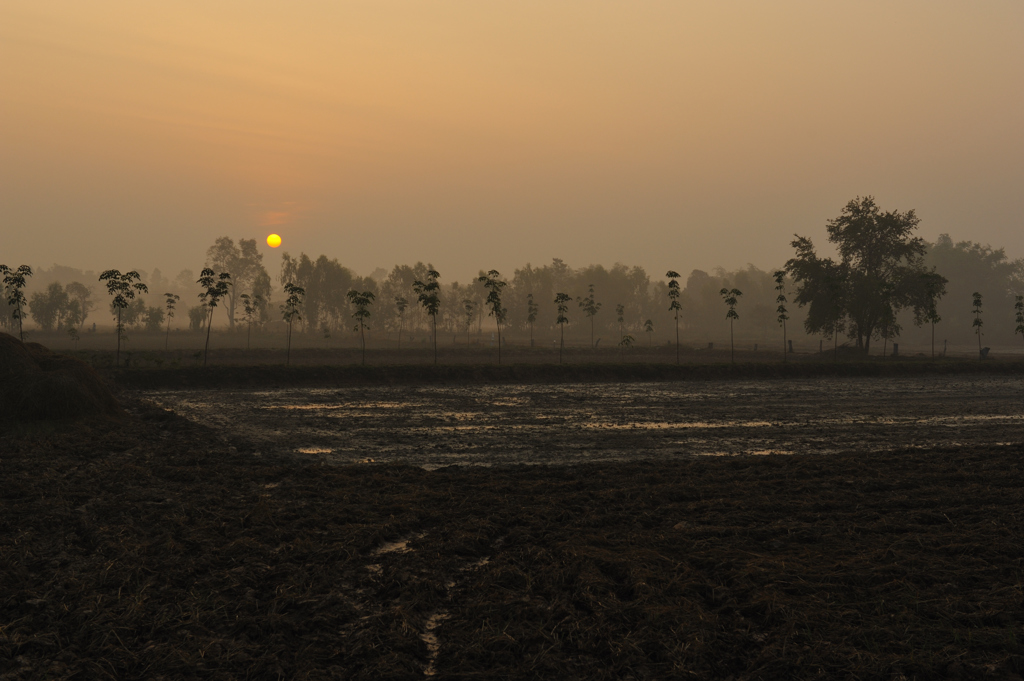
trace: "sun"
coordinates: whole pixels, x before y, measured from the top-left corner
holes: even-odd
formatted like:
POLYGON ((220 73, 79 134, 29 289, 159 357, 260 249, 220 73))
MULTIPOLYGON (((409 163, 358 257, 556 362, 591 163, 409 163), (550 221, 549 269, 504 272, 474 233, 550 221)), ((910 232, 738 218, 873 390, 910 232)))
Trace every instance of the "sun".
POLYGON ((267 237, 267 244, 272 248, 276 248, 280 246, 282 242, 282 240, 280 236, 276 234, 272 234, 267 237))

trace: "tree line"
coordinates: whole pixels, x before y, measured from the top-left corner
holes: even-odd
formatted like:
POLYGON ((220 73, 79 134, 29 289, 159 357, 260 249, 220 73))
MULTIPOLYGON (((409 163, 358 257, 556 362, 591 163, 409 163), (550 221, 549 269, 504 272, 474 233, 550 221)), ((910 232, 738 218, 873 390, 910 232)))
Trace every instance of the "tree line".
MULTIPOLYGON (((567 327, 576 341, 603 348, 646 341, 700 343, 739 332, 748 338, 772 338, 786 322, 812 335, 869 351, 873 342, 887 343, 912 333, 919 342, 941 328, 942 337, 961 341, 984 334, 1005 339, 1021 332, 1013 308, 1024 288, 1024 260, 1009 260, 1003 250, 941 235, 933 245, 914 235, 920 221, 914 212, 882 211, 871 196, 851 200, 825 228, 839 258, 820 257, 809 237, 794 236, 794 257, 777 270, 765 271, 752 266, 731 272, 693 270, 685 280, 674 270, 653 279, 642 267, 621 265, 572 268, 560 258, 538 268, 528 263, 505 278, 495 270, 482 270, 469 283, 445 282, 431 264, 397 265, 389 272, 362 278, 335 259, 283 253, 276 279, 287 300, 274 306, 275 291, 255 240, 218 238, 208 250, 204 269, 227 276, 218 304, 229 329, 243 323, 247 334, 279 326, 295 333, 320 336, 357 335, 365 347, 367 332, 397 342, 469 342, 514 333, 534 341, 563 343, 567 327), (989 317, 978 326, 981 315, 973 304, 975 292, 984 298, 989 317), (430 284, 431 307, 419 304, 426 284, 430 284)), ((172 282, 154 273, 145 292, 108 307, 120 334, 128 329, 169 332, 174 314, 187 319, 190 330, 209 332, 216 320, 209 287, 186 269, 172 282), (147 303, 146 294, 161 296, 157 304, 147 303)), ((76 280, 65 285, 55 281, 21 301, 16 298, 31 273, 4 267, 4 305, 0 304, 0 325, 11 331, 29 317, 43 330, 80 330, 97 305, 93 288, 76 280)))

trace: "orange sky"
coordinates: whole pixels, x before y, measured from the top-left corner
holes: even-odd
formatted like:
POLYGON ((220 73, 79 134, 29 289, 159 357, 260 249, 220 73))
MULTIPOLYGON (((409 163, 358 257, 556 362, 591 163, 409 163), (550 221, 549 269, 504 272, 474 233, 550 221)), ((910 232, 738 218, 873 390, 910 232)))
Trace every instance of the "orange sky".
POLYGON ((89 268, 199 269, 207 247, 220 235, 263 240, 270 231, 281 233, 286 251, 334 256, 358 272, 421 260, 434 262, 447 281, 561 257, 573 266, 621 261, 651 270, 780 265, 789 255, 793 231, 824 241, 824 223, 856 195, 873 194, 884 209, 917 209, 927 239, 943 232, 1004 247, 1014 257, 1024 256, 1024 4, 1014 0, 979 2, 777 2, 445 1, 172 2, 0 0, 0 262, 89 268))

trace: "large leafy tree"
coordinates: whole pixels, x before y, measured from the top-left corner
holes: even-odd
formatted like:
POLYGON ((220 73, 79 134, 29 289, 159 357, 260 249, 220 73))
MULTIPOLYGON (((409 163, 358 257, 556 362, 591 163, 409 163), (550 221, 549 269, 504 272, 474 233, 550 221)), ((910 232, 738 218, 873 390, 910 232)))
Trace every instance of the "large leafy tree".
POLYGON ((81 328, 94 306, 91 300, 92 291, 82 283, 77 281, 73 281, 64 288, 70 300, 70 306, 74 306, 77 302, 78 310, 78 327, 81 328))
POLYGON ((64 323, 69 313, 70 298, 62 285, 57 282, 52 282, 45 291, 34 293, 31 297, 29 305, 32 317, 44 331, 63 330, 64 323))
POLYGON ((256 239, 240 239, 237 244, 229 237, 225 236, 217 239, 207 251, 208 267, 219 272, 230 272, 232 276, 232 284, 225 297, 229 325, 232 331, 235 327, 235 312, 240 293, 245 293, 266 295, 260 288, 269 285, 270 279, 262 263, 263 255, 258 251, 256 239))
MULTIPOLYGON (((810 306, 805 326, 810 333, 835 331, 841 323, 860 348, 869 349, 871 340, 887 335, 898 312, 907 308, 918 309, 926 299, 921 293, 924 280, 922 275, 929 273, 924 264, 926 245, 922 238, 912 236, 920 221, 913 210, 902 213, 898 211, 883 212, 871 196, 852 199, 839 216, 827 223, 828 240, 837 247, 840 262, 818 258, 810 239, 798 235, 792 243, 798 254, 786 264, 797 285, 796 303, 810 306), (841 295, 820 295, 826 287, 840 289, 841 295), (828 310, 815 310, 825 302, 828 310)), ((933 282, 945 283, 945 279, 933 272, 933 282)))

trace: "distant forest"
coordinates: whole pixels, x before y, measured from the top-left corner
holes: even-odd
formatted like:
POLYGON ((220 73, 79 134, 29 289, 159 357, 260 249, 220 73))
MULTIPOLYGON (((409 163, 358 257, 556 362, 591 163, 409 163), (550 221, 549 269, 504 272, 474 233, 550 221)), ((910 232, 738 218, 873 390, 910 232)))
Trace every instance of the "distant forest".
MULTIPOLYGON (((356 341, 359 337, 349 291, 372 292, 375 296, 367 323, 369 338, 394 338, 401 327, 404 339, 429 333, 431 320, 417 300, 413 282, 426 280, 431 264, 397 265, 389 272, 379 269, 370 276, 360 276, 333 257, 283 253, 274 273, 268 272, 254 241, 221 237, 209 248, 205 267, 232 274, 232 286, 213 314, 215 328, 235 329, 251 324, 253 333, 282 331, 282 286, 288 282, 305 289, 294 332, 356 341)), ((607 348, 630 334, 638 345, 662 344, 675 338, 675 314, 670 310, 669 279, 631 265, 573 267, 557 258, 544 266, 527 265, 499 277, 507 283, 501 293, 505 334, 520 343, 532 335, 538 343, 550 343, 557 335, 555 295, 563 292, 570 297, 565 337, 575 343, 593 342, 607 348), (531 325, 531 296, 536 312, 531 325)), ((972 293, 982 293, 985 344, 1008 345, 1022 340, 1015 337, 1015 296, 1024 293, 1024 259, 1009 260, 1003 249, 954 239, 943 233, 935 243, 923 242, 922 266, 944 277, 944 294, 936 298, 936 337, 955 343, 976 342, 972 293)), ((741 270, 695 270, 679 279, 679 325, 682 343, 694 345, 728 338, 730 331, 721 289, 741 290, 734 327, 737 340, 768 343, 781 342, 775 273, 751 265, 741 270)), ((25 327, 58 332, 111 326, 116 315, 99 274, 56 265, 49 269, 35 269, 25 288, 25 327)), ((158 270, 138 273, 148 289, 122 309, 122 322, 133 331, 163 332, 168 329, 203 331, 210 314, 200 303, 197 271, 184 269, 171 279, 158 270), (167 319, 166 293, 176 295, 173 320, 167 319)), ((494 334, 496 327, 483 282, 446 281, 441 271, 437 323, 439 343, 467 342, 494 334)), ((785 279, 788 336, 805 344, 808 307, 796 304, 799 285, 790 272, 785 279)), ((929 324, 916 325, 914 309, 906 304, 894 315, 892 340, 926 344, 930 336, 929 324)), ((16 333, 18 324, 6 297, 0 304, 0 327, 16 333)), ((838 329, 841 344, 857 336, 848 323, 838 329)), ((831 337, 819 328, 811 335, 814 339, 831 337)))

